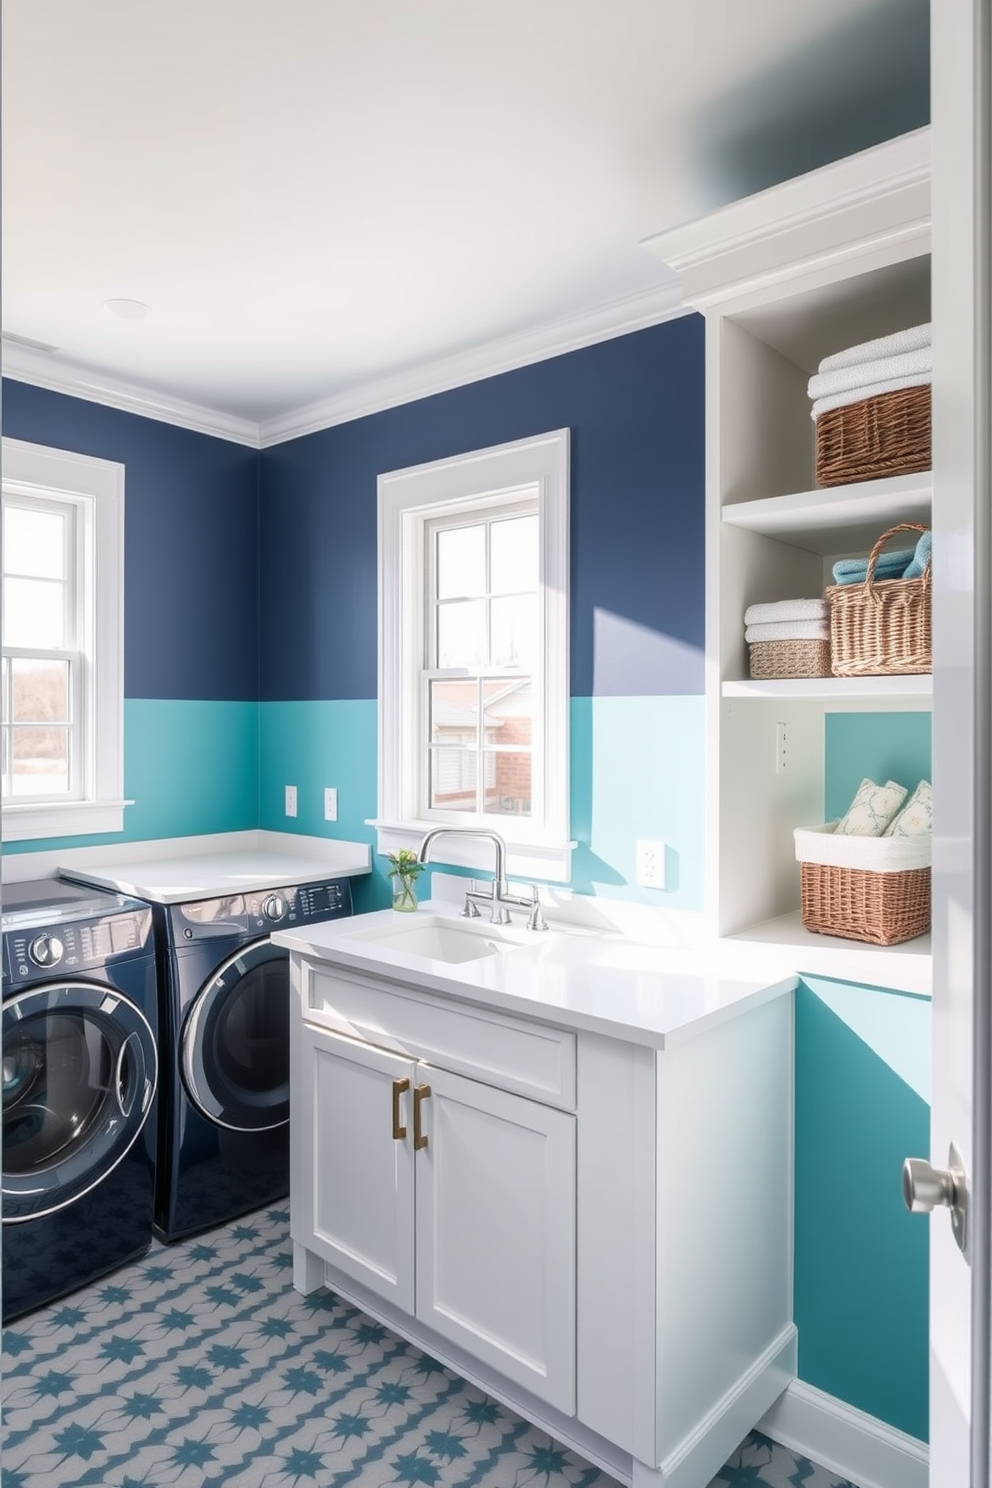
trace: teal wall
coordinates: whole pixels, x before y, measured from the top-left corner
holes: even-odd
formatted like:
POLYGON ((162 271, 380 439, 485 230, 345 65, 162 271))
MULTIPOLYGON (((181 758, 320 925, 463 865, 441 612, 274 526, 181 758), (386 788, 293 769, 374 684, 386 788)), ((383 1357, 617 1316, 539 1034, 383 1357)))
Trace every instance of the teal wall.
POLYGON ((922 778, 932 782, 931 731, 931 713, 927 712, 828 713, 825 718, 825 820, 830 821, 844 814, 864 777, 881 784, 892 778, 912 792, 922 778))
POLYGON ((127 698, 124 705, 125 798, 134 802, 124 812, 124 829, 121 833, 3 844, 7 854, 181 836, 249 830, 258 826, 259 734, 257 702, 209 702, 127 698))
POLYGON ((799 1378, 920 1440, 928 1437, 928 1224, 903 1208, 900 1167, 906 1155, 929 1153, 930 1053, 930 1004, 929 999, 806 977, 796 993, 795 1096, 795 1318, 799 1335, 799 1378))
MULTIPOLYGON (((572 890, 685 910, 701 910, 703 891, 703 699, 697 696, 631 697, 573 698, 570 711, 571 833, 580 845, 573 857, 572 890), (644 837, 666 842, 667 887, 663 892, 635 886, 635 842, 644 837)), ((377 706, 372 700, 260 704, 259 753, 260 791, 259 824, 263 829, 336 836, 375 844, 375 832, 365 824, 377 814, 377 706), (338 788, 338 822, 331 827, 323 821, 323 792, 326 785, 338 788), (298 786, 298 817, 288 822, 284 812, 284 785, 298 786)), ((382 863, 377 861, 374 882, 363 885, 356 897, 361 909, 383 906, 390 901, 382 863)))

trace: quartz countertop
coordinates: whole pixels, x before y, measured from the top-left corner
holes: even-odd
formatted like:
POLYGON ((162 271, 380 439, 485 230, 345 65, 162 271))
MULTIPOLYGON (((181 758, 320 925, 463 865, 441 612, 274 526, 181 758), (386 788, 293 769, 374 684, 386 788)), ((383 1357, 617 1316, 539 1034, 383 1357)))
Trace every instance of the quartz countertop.
POLYGON ((355 855, 336 850, 334 841, 328 840, 326 855, 314 855, 278 850, 252 848, 184 856, 102 862, 89 866, 75 863, 60 870, 62 876, 78 882, 122 892, 153 903, 168 904, 347 877, 369 872, 369 863, 356 864, 355 855))
MULTIPOLYGON (((449 901, 427 902, 409 915, 389 910, 272 933, 273 942, 311 960, 443 997, 452 998, 575 1029, 583 1029, 662 1049, 772 998, 792 992, 797 977, 736 976, 720 947, 679 949, 641 943, 625 935, 554 926, 542 933, 519 927, 492 927, 492 939, 499 947, 493 954, 454 963, 408 952, 390 938, 408 926, 466 925, 449 901)), ((485 936, 487 926, 474 922, 474 933, 485 936)))

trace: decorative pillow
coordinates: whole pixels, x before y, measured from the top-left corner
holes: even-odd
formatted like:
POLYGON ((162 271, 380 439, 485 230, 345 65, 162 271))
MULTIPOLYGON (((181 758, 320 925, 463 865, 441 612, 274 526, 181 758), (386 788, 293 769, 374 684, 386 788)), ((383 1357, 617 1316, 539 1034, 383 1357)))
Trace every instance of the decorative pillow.
POLYGON ((881 787, 866 777, 862 782, 851 805, 835 829, 837 834, 878 837, 882 835, 901 807, 907 795, 906 788, 891 780, 881 787))
POLYGON ((883 836, 912 836, 932 832, 932 788, 929 782, 921 780, 905 805, 883 831, 883 836))

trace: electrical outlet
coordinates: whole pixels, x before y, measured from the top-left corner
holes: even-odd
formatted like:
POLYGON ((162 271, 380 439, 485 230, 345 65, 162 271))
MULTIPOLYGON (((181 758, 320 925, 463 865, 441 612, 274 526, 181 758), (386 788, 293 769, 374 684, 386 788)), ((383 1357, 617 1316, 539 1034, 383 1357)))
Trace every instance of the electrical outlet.
POLYGON ((285 788, 285 815, 288 817, 297 817, 297 786, 288 784, 285 788))
POLYGON ((327 787, 324 790, 324 817, 326 821, 335 822, 338 816, 338 795, 337 788, 327 787))
POLYGON ((638 886, 657 889, 665 889, 665 842, 656 840, 637 840, 636 845, 636 881, 638 886))
POLYGON ((788 767, 788 732, 786 722, 777 722, 775 726, 775 774, 785 773, 788 767))

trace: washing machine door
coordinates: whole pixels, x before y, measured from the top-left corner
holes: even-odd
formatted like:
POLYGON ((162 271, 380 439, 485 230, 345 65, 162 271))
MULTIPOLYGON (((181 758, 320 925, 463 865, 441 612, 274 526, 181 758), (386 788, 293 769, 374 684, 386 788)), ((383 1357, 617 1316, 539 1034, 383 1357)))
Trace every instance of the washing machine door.
POLYGON ((59 1211, 95 1187, 120 1163, 139 1136, 151 1110, 157 1082, 157 1054, 154 1032, 140 1009, 120 992, 92 982, 49 983, 11 997, 2 1008, 2 1199, 4 1224, 21 1222, 59 1211))
POLYGON ((289 953, 264 938, 245 946, 224 961, 197 994, 184 1021, 181 1036, 180 1066, 186 1093, 198 1111, 220 1127, 241 1132, 269 1131, 289 1122, 289 953))

